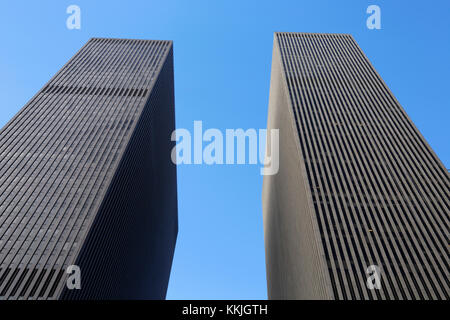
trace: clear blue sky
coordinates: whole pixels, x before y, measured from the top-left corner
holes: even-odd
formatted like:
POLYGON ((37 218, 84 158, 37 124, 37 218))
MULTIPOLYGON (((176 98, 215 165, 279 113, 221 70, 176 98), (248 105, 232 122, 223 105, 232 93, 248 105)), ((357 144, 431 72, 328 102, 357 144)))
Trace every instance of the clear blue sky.
MULTIPOLYGON (((17 0, 3 3, 0 12, 1 47, 0 54, 0 127, 4 125, 90 37, 105 37, 165 39, 174 41, 176 110, 177 127, 192 129, 194 120, 202 120, 204 128, 266 128, 273 35, 274 31, 351 33, 412 119, 446 166, 450 169, 450 101, 449 97, 450 53, 450 1, 377 1, 280 1, 211 1, 130 1, 29 1, 17 0), (81 30, 67 30, 66 25, 66 7, 74 3, 81 7, 81 30), (367 30, 366 25, 366 9, 371 3, 381 7, 381 30, 367 30)), ((266 299, 266 286, 261 199, 262 178, 259 174, 259 165, 223 166, 192 165, 178 167, 179 234, 167 299, 266 299)))

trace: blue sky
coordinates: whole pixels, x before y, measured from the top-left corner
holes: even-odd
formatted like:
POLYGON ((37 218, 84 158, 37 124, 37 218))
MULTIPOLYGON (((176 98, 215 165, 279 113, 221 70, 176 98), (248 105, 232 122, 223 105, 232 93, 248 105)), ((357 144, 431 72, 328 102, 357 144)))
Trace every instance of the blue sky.
MULTIPOLYGON (((449 97, 450 53, 450 1, 437 1, 299 1, 219 1, 130 1, 18 1, 3 3, 0 18, 2 46, 0 53, 0 128, 10 119, 91 36, 174 40, 176 111, 176 127, 192 129, 194 120, 202 120, 204 129, 266 128, 273 35, 274 31, 351 33, 414 122, 446 166, 450 169, 450 101, 449 97), (66 25, 66 9, 71 3, 81 7, 81 30, 67 30, 66 25), (366 9, 371 3, 381 7, 381 30, 369 30, 366 26, 366 9)), ((262 177, 259 173, 259 165, 187 165, 178 167, 179 234, 167 299, 266 299, 266 284, 261 199, 262 177)))

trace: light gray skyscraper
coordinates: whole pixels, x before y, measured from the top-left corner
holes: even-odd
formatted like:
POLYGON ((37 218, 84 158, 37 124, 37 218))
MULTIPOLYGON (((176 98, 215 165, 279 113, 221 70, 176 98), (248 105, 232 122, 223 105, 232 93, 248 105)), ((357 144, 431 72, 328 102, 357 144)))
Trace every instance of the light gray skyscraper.
POLYGON ((447 170, 405 112, 352 37, 344 34, 275 33, 274 40, 269 107, 268 129, 280 128, 280 167, 278 175, 264 176, 263 203, 268 289, 269 298, 276 299, 449 299, 449 192, 450 180, 447 170), (381 287, 377 289, 377 277, 381 287))

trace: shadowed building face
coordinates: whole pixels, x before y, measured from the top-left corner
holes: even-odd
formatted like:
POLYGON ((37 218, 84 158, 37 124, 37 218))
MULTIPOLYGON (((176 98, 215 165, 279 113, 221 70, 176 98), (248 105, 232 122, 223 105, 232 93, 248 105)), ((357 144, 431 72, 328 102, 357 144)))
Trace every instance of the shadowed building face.
POLYGON ((448 275, 449 188, 450 181, 448 172, 350 35, 333 34, 275 33, 274 40, 268 122, 268 129, 280 128, 280 169, 277 175, 264 177, 263 202, 268 288, 269 299, 447 299, 450 294, 448 275), (375 278, 380 280, 378 290, 375 278))
POLYGON ((165 298, 178 227, 177 212, 176 169, 170 158, 171 143, 170 134, 174 129, 173 54, 171 41, 157 41, 95 38, 89 41, 25 106, 0 132, 0 297, 8 299, 28 298, 67 299, 165 298), (81 289, 69 290, 66 285, 67 266, 77 265, 81 272, 81 289))

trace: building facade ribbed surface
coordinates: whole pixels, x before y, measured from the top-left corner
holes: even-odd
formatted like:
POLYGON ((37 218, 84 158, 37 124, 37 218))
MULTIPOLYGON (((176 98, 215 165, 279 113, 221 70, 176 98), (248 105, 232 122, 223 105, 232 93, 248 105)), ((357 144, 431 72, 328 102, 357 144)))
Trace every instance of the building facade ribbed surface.
POLYGON ((171 41, 160 41, 92 38, 69 61, 0 131, 0 299, 68 299, 165 298, 178 227, 177 212, 176 169, 170 159, 171 142, 170 135, 175 126, 174 117, 173 50, 171 41), (81 271, 81 290, 68 290, 66 284, 66 268, 71 265, 78 265, 81 271))
POLYGON ((450 184, 449 173, 370 63, 351 35, 342 34, 275 33, 274 41, 268 123, 268 129, 280 128, 280 170, 277 175, 264 177, 263 202, 268 288, 269 298, 276 299, 450 299, 449 271, 449 242, 450 184), (381 288, 369 290, 367 286, 367 267, 375 265, 380 268, 381 288))

